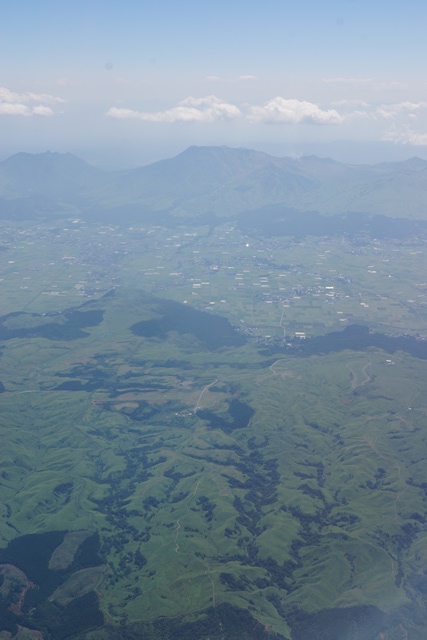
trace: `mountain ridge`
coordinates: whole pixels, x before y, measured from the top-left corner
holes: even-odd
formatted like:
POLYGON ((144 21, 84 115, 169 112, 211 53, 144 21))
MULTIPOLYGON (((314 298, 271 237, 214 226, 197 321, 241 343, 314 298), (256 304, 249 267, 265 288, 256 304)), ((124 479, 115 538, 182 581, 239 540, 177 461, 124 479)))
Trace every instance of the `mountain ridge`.
MULTIPOLYGON (((116 212, 132 210, 137 219, 140 207, 142 223, 146 214, 164 213, 179 218, 198 218, 209 213, 221 218, 229 218, 248 210, 270 205, 292 207, 302 212, 315 210, 325 215, 339 215, 350 211, 416 219, 427 219, 427 161, 414 157, 403 162, 360 165, 341 163, 329 158, 306 156, 298 158, 272 156, 260 151, 222 146, 191 146, 176 156, 133 169, 109 171, 99 169, 70 153, 47 152, 36 154, 20 152, 0 162, 0 201, 14 200, 13 210, 19 214, 19 199, 25 198, 25 217, 29 209, 28 198, 38 198, 37 215, 43 215, 42 199, 46 202, 45 214, 50 217, 55 209, 58 216, 79 214, 90 218, 96 209, 99 217, 104 210, 109 218, 116 212)), ((11 206, 3 207, 0 202, 0 217, 10 217, 11 206)))

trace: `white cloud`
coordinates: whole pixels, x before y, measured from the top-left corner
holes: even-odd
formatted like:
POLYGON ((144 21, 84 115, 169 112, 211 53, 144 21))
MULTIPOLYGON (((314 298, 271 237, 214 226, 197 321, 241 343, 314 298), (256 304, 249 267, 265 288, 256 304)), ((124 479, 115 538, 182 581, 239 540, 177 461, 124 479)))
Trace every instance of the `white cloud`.
POLYGON ((295 99, 287 99, 279 96, 267 102, 264 106, 250 107, 249 120, 253 122, 279 123, 308 124, 340 124, 344 119, 335 109, 324 109, 313 103, 306 101, 302 101, 295 99))
POLYGON ((427 133, 421 133, 413 131, 410 127, 406 126, 405 127, 399 128, 393 127, 384 134, 382 138, 384 140, 406 145, 419 146, 427 146, 427 133))
POLYGON ((55 104, 65 102, 61 98, 47 94, 38 94, 31 92, 17 93, 12 91, 6 87, 0 87, 0 115, 8 115, 29 116, 33 115, 50 116, 54 115, 53 109, 45 104, 41 103, 55 104))
POLYGON ((31 110, 25 105, 18 103, 0 102, 0 115, 15 115, 26 116, 31 115, 31 110))
POLYGON ((225 102, 213 95, 201 98, 189 97, 182 101, 177 106, 167 110, 154 112, 147 112, 115 107, 109 109, 105 114, 109 117, 120 119, 135 119, 147 122, 161 122, 165 123, 184 122, 213 122, 219 120, 230 120, 239 117, 241 114, 240 110, 235 105, 225 102))
POLYGON ((14 93, 5 87, 0 87, 0 101, 10 103, 19 101, 20 97, 18 93, 14 93))
POLYGON ((64 103, 65 101, 61 98, 47 94, 39 94, 31 92, 17 93, 12 91, 5 87, 0 87, 0 102, 13 103, 20 102, 26 104, 30 104, 35 102, 56 103, 64 103))
POLYGON ((105 112, 107 117, 118 119, 132 119, 147 122, 169 123, 182 122, 198 122, 209 123, 221 120, 230 120, 240 118, 244 118, 253 123, 265 122, 270 123, 315 124, 338 124, 344 121, 346 117, 334 109, 324 109, 311 102, 277 97, 260 106, 245 105, 245 113, 236 106, 212 95, 200 98, 189 97, 179 102, 177 106, 166 110, 153 112, 141 111, 120 107, 112 107, 105 112))
POLYGON ((54 111, 49 107, 44 105, 40 105, 33 107, 32 112, 33 114, 42 116, 47 117, 54 115, 54 111))
POLYGON ((130 109, 123 108, 111 107, 106 113, 107 116, 116 119, 138 119, 140 114, 141 113, 130 109))
POLYGON ((241 80, 256 80, 257 78, 257 76, 247 74, 249 75, 240 75, 239 78, 241 80))
POLYGON ((22 94, 21 99, 25 99, 26 97, 29 101, 36 102, 43 102, 53 104, 61 104, 65 103, 65 100, 59 97, 48 94, 36 94, 31 92, 25 93, 27 94, 22 94))
POLYGON ((405 102, 383 105, 377 108, 377 114, 382 117, 387 119, 391 119, 395 118, 398 114, 405 113, 412 117, 416 117, 416 112, 427 107, 426 103, 422 102, 413 103, 408 101, 403 101, 405 102))
MULTIPOLYGON (((179 102, 176 106, 160 111, 145 111, 116 106, 107 110, 106 117, 117 119, 131 119, 144 122, 161 123, 210 123, 227 120, 244 119, 252 123, 335 125, 363 119, 375 121, 381 119, 403 123, 416 118, 420 111, 427 108, 427 103, 421 101, 417 102, 405 101, 393 103, 370 103, 361 99, 346 99, 333 102, 328 108, 309 101, 278 96, 261 105, 246 104, 240 107, 214 95, 200 97, 191 96, 179 102)), ((52 108, 42 105, 26 105, 22 102, 13 104, 2 102, 0 113, 18 113, 22 115, 38 114, 47 116, 53 114, 52 108)), ((11 99, 11 92, 6 95, 11 99)), ((2 95, 0 90, 0 101, 2 95)))

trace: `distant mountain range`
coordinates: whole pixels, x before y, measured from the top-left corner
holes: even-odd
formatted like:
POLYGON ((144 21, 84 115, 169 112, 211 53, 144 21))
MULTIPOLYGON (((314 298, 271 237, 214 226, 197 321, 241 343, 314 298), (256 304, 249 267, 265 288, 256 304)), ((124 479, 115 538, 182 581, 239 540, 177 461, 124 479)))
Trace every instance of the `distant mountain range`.
POLYGON ((427 220, 427 161, 415 158, 402 162, 371 165, 351 165, 313 156, 298 159, 273 157, 261 152, 223 147, 191 147, 175 157, 132 170, 108 172, 95 168, 72 154, 47 153, 37 154, 19 153, 0 163, 0 218, 25 218, 77 216, 105 222, 167 221, 177 218, 227 219, 251 210, 272 206, 288 208, 301 212, 316 211, 325 215, 360 213, 393 217, 427 220))

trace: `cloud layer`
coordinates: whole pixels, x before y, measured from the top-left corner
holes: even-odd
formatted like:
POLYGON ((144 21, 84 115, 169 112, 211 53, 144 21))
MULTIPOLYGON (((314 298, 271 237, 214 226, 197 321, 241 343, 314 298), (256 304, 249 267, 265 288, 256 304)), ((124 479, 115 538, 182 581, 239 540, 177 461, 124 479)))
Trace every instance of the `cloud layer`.
POLYGON ((415 146, 427 146, 427 133, 422 133, 414 131, 411 127, 405 126, 400 128, 392 127, 389 131, 385 132, 382 138, 385 141, 390 141, 399 144, 415 146))
POLYGON ((5 87, 0 87, 0 115, 25 116, 39 115, 40 116, 51 116, 55 113, 50 104, 58 104, 64 102, 61 98, 53 96, 49 94, 39 94, 31 92, 17 93, 5 87))
POLYGON ((355 120, 371 121, 373 123, 393 123, 393 128, 377 132, 378 139, 393 141, 400 144, 427 145, 427 134, 414 132, 409 125, 418 119, 423 111, 427 110, 427 103, 406 101, 385 103, 370 103, 361 99, 348 99, 337 101, 326 107, 309 101, 277 96, 261 105, 249 105, 238 106, 214 95, 203 97, 188 97, 173 107, 162 111, 149 112, 124 108, 112 107, 105 113, 109 118, 122 119, 130 119, 155 123, 213 123, 219 121, 245 121, 252 124, 337 126, 347 123, 350 127, 355 120))
POLYGON ((385 105, 380 106, 377 111, 378 115, 386 119, 393 119, 400 114, 407 113, 411 118, 415 118, 420 110, 427 108, 427 104, 423 102, 419 102, 415 103, 407 101, 404 102, 385 105))
POLYGON ((245 114, 237 105, 226 102, 215 95, 199 98, 189 97, 182 101, 175 107, 162 111, 152 112, 140 111, 124 108, 112 107, 105 113, 108 117, 119 119, 134 119, 149 122, 212 122, 220 120, 232 120, 238 118, 243 118, 254 123, 277 123, 336 124, 342 122, 344 118, 334 109, 323 109, 312 102, 277 97, 269 101, 262 106, 249 106, 245 114))
POLYGON ((213 122, 219 120, 230 120, 239 117, 241 113, 238 107, 228 103, 212 95, 202 98, 187 97, 184 101, 179 102, 177 106, 167 110, 154 112, 147 112, 121 108, 110 108, 107 112, 107 116, 118 119, 135 119, 150 122, 161 122, 165 123, 184 122, 213 122))
POLYGON ((253 122, 304 124, 337 124, 342 122, 344 118, 334 109, 323 109, 317 105, 311 102, 294 99, 287 99, 279 96, 259 107, 250 107, 249 120, 253 122))
POLYGON ((108 117, 119 119, 132 119, 150 122, 168 123, 179 122, 212 122, 220 120, 230 120, 241 118, 253 123, 269 123, 331 125, 336 125, 355 118, 362 117, 374 120, 382 119, 393 120, 400 116, 404 116, 415 119, 420 111, 427 108, 427 104, 423 102, 412 102, 406 101, 398 103, 380 104, 371 104, 362 100, 343 100, 335 102, 332 108, 326 108, 309 101, 278 96, 266 102, 262 105, 248 105, 244 108, 239 107, 213 95, 197 98, 191 96, 181 101, 174 107, 162 111, 150 112, 118 107, 112 107, 105 113, 108 117))
MULTIPOLYGON (((190 96, 182 100, 175 105, 163 110, 149 111, 112 105, 105 113, 108 118, 119 120, 131 120, 149 123, 194 123, 209 124, 219 122, 245 122, 251 125, 299 126, 304 125, 325 127, 346 125, 345 136, 355 125, 355 121, 364 121, 371 132, 376 128, 376 138, 406 145, 427 146, 427 133, 423 132, 423 124, 426 120, 427 102, 406 100, 399 102, 370 102, 357 96, 334 101, 327 104, 319 104, 312 101, 278 95, 260 104, 247 103, 239 104, 213 95, 201 96, 190 96)), ((65 102, 62 98, 47 93, 25 92, 16 92, 4 86, 0 86, 0 116, 28 117, 33 116, 49 117, 54 115, 65 102)), ((374 82, 371 78, 352 78, 336 77, 323 81, 327 83, 360 86, 374 82)), ((237 76, 238 81, 254 81, 257 77, 250 75, 237 76)))

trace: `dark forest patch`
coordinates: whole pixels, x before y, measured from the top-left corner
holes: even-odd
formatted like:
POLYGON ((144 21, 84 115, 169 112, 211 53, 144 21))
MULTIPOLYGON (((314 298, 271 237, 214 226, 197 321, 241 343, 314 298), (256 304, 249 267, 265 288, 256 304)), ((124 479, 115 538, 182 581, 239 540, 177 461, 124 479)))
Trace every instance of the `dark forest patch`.
POLYGON ((255 413, 253 408, 237 399, 233 399, 228 404, 228 408, 227 417, 215 413, 205 409, 198 410, 198 416, 203 419, 208 421, 210 427, 215 429, 219 428, 226 432, 231 432, 237 429, 246 427, 255 413))
POLYGON ((164 339, 171 331, 182 335, 193 334, 201 344, 210 351, 223 347, 242 346, 247 340, 224 318, 217 315, 196 310, 189 306, 171 301, 160 302, 156 310, 160 317, 138 322, 132 325, 129 329, 136 335, 142 337, 164 339))
MULTIPOLYGON (((403 351, 415 357, 422 359, 427 359, 427 340, 420 339, 410 336, 392 336, 372 331, 368 326, 356 325, 347 326, 344 330, 331 332, 322 336, 318 336, 294 342, 291 347, 287 347, 283 351, 299 356, 323 355, 348 349, 358 351, 363 351, 373 346, 392 354, 398 351, 403 351)), ((262 353, 269 355, 274 351, 266 350, 262 353)))
POLYGON ((53 531, 42 534, 25 535, 12 540, 6 548, 0 550, 0 564, 12 565, 25 574, 25 582, 19 588, 22 592, 23 603, 19 611, 13 605, 16 601, 16 592, 12 588, 9 593, 3 593, 0 599, 0 631, 9 631, 16 634, 17 625, 42 632, 46 640, 61 640, 100 626, 104 623, 103 615, 99 609, 98 596, 93 590, 83 595, 78 594, 65 606, 52 602, 50 598, 57 587, 64 583, 75 572, 85 568, 98 566, 102 563, 99 554, 100 543, 98 534, 93 534, 84 539, 77 549, 73 560, 66 570, 52 569, 48 566, 53 553, 62 544, 67 531, 53 531))
POLYGON ((89 327, 97 326, 102 322, 104 311, 100 310, 81 311, 73 309, 58 313, 52 313, 43 315, 34 313, 16 312, 0 317, 0 339, 4 340, 8 340, 16 338, 45 338, 51 340, 57 340, 70 341, 85 337, 90 335, 82 329, 89 327))

